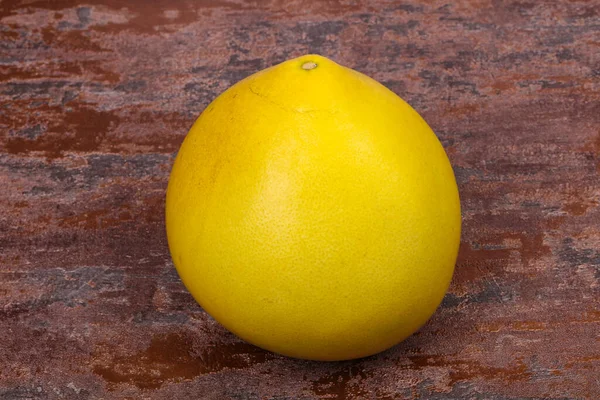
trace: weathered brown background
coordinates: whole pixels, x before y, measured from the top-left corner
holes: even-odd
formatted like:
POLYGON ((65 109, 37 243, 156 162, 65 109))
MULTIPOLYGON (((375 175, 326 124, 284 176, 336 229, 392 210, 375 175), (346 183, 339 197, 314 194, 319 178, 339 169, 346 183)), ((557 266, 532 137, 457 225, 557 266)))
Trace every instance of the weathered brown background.
POLYGON ((116 0, 0 1, 0 399, 108 399, 133 398, 279 399, 424 398, 435 399, 600 398, 600 4, 596 1, 404 1, 286 1, 244 2, 236 0, 120 1, 116 0), (427 120, 443 142, 456 171, 464 212, 464 235, 455 278, 442 307, 419 333, 383 354, 352 362, 322 363, 288 359, 247 345, 216 324, 187 294, 169 260, 163 220, 164 194, 173 157, 192 122, 208 102, 231 84, 260 69, 308 52, 317 52, 374 77, 410 102, 427 120))

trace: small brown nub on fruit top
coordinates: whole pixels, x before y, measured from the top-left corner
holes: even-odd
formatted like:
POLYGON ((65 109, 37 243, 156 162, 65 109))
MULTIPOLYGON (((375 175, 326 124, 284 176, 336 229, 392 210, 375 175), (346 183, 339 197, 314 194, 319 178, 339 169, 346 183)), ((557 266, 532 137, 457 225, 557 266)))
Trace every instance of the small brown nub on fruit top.
POLYGON ((309 61, 310 62, 306 62, 302 65, 302 69, 307 70, 311 70, 317 67, 317 64, 315 62, 309 61))

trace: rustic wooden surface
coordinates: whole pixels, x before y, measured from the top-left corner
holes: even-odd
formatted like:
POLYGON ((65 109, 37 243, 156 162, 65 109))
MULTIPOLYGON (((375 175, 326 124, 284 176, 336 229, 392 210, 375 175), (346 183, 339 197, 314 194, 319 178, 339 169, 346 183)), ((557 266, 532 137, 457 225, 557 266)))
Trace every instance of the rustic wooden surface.
POLYGON ((431 399, 600 398, 600 4, 596 1, 404 1, 270 1, 246 3, 239 0, 168 1, 66 0, 1 0, 0 9, 0 399, 110 399, 133 398, 279 399, 426 398, 431 399), (427 120, 443 142, 456 171, 464 213, 464 233, 455 278, 443 305, 422 331, 387 352, 366 359, 339 363, 306 362, 277 356, 244 343, 216 324, 185 291, 169 259, 163 219, 164 195, 171 163, 187 129, 211 99, 236 81, 260 69, 308 52, 317 52, 374 77, 411 103, 427 120))

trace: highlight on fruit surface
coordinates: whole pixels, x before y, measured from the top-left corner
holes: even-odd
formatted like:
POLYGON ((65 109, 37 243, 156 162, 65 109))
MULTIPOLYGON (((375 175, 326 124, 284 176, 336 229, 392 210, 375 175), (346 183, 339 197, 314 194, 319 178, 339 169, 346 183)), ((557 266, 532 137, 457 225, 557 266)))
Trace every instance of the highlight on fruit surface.
POLYGON ((293 357, 318 360, 343 360, 368 356, 392 347, 416 331, 429 319, 439 305, 451 281, 459 245, 461 218, 458 192, 452 168, 440 141, 419 114, 397 95, 365 75, 317 55, 305 55, 265 69, 233 85, 210 103, 192 126, 181 147, 173 167, 167 191, 166 220, 168 243, 175 266, 186 288, 210 315, 236 335, 262 348, 293 357))

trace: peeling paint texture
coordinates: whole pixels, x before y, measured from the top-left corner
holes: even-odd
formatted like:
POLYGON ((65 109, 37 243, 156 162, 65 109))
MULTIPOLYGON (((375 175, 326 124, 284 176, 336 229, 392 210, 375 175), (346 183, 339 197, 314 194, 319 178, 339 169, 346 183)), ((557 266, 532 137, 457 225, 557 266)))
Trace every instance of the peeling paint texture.
POLYGON ((0 399, 374 399, 600 399, 600 6, 597 1, 427 1, 275 0, 247 2, 239 0, 87 0, 4 0, 0 1, 0 325, 0 399), (180 282, 169 258, 164 225, 164 195, 174 155, 193 121, 214 97, 237 81, 267 66, 310 52, 317 52, 377 79, 417 108, 439 136, 454 166, 462 198, 464 230, 455 277, 441 308, 417 334, 387 352, 361 360, 337 363, 308 362, 281 357, 246 344, 222 328, 196 304, 180 282))

